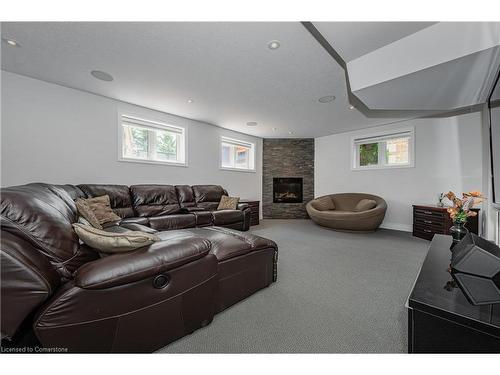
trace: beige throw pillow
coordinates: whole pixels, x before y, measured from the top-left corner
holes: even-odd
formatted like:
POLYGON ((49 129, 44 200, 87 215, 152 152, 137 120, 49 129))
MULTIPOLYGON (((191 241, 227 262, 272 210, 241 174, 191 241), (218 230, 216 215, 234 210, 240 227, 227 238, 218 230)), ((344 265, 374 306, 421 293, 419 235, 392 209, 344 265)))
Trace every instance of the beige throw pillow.
POLYGON ((105 253, 117 253, 131 251, 151 244, 160 240, 156 235, 139 231, 109 232, 86 225, 74 222, 73 227, 79 238, 87 245, 95 249, 105 253))
POLYGON ((318 198, 312 201, 311 204, 316 210, 321 211, 335 210, 335 205, 333 201, 330 197, 327 196, 325 197, 318 198))
POLYGON ((234 197, 222 196, 219 204, 217 208, 217 210, 234 210, 236 209, 240 199, 239 197, 234 197))
POLYGON ((369 210, 375 208, 377 205, 376 201, 369 199, 361 199, 357 204, 354 209, 355 212, 360 212, 369 210))
POLYGON ((79 214, 89 222, 95 228, 101 229, 109 223, 113 223, 121 220, 121 217, 114 213, 110 205, 110 199, 108 195, 105 195, 86 199, 77 199, 75 203, 79 214))

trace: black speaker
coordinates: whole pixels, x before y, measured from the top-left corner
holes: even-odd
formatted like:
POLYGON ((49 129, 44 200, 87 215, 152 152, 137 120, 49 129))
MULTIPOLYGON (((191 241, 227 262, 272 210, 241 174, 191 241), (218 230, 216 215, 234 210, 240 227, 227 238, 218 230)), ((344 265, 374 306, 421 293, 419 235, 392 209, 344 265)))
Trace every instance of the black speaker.
POLYGON ((474 305, 480 305, 500 303, 500 248, 494 244, 472 233, 468 233, 452 250, 451 269, 451 273, 454 279, 469 301, 474 305))

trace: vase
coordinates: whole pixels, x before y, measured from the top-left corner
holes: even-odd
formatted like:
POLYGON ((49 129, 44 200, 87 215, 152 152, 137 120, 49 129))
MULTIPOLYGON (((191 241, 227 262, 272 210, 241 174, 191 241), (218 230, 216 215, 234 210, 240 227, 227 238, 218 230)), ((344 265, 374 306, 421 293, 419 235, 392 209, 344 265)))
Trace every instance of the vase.
POLYGON ((467 228, 465 226, 466 222, 464 221, 455 221, 450 229, 450 233, 452 237, 453 241, 451 246, 450 249, 453 249, 454 246, 459 243, 468 232, 467 228))

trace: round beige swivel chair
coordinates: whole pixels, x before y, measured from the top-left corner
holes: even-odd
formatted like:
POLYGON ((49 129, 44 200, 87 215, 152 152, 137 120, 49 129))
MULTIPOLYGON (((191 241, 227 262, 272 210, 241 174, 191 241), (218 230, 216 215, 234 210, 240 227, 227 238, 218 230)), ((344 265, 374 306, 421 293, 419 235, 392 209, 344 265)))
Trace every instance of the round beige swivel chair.
POLYGON ((375 195, 360 193, 341 193, 319 197, 307 203, 306 210, 313 221, 322 226, 341 231, 360 232, 371 232, 377 229, 384 219, 387 207, 385 200, 375 195))

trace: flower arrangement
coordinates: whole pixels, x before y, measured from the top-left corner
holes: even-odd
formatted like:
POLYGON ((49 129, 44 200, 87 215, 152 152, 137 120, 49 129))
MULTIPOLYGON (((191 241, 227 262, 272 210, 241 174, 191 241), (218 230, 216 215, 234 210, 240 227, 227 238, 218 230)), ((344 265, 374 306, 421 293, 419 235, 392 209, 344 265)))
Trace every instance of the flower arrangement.
POLYGON ((471 210, 474 206, 480 203, 485 199, 479 191, 473 191, 466 193, 462 193, 462 198, 457 197, 452 191, 450 191, 444 195, 453 203, 453 206, 449 207, 447 211, 454 223, 466 223, 468 217, 472 217, 477 215, 477 213, 471 210))

